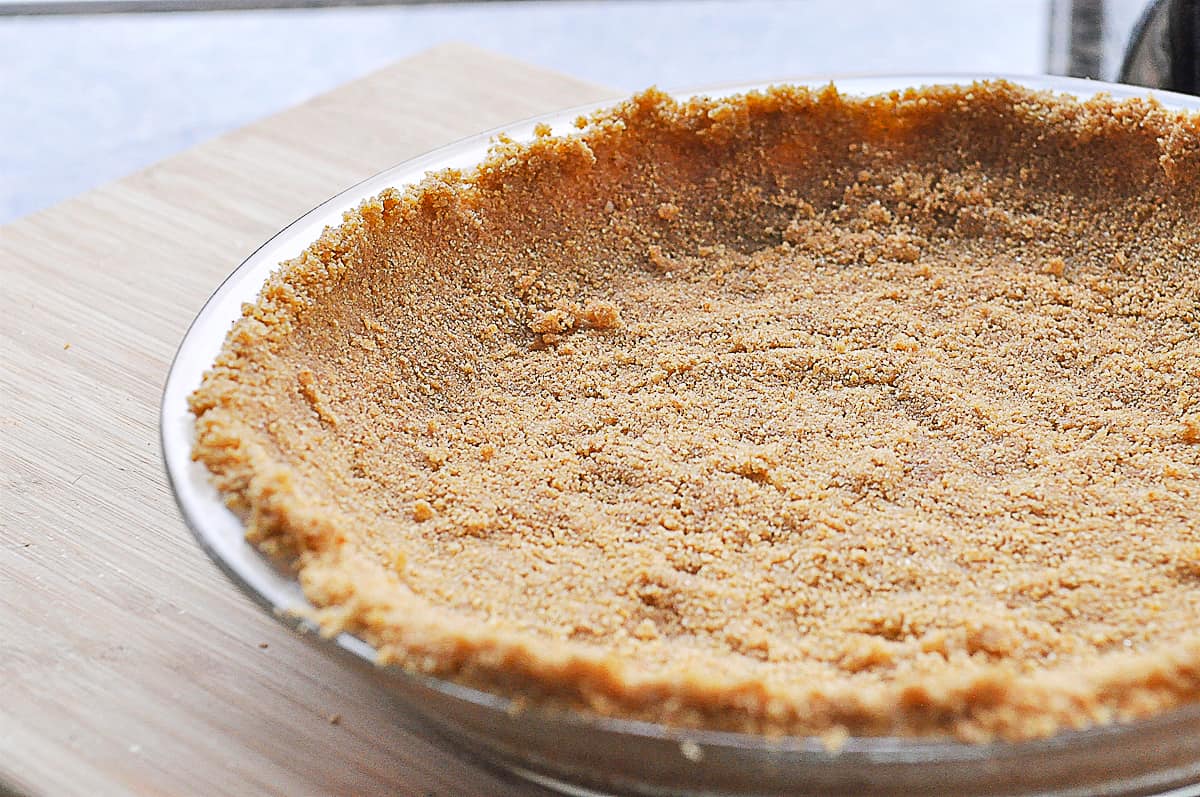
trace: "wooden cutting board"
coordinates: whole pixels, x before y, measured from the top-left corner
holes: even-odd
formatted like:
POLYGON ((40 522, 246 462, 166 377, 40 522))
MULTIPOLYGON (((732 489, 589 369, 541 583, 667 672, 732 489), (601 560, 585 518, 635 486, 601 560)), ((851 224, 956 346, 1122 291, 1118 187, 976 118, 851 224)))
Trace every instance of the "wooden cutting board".
POLYGON ((240 594, 200 552, 177 513, 162 470, 157 425, 159 397, 170 359, 188 324, 223 277, 273 233, 317 203, 385 167, 461 137, 520 118, 614 96, 608 90, 456 44, 432 50, 0 230, 0 786, 35 794, 86 794, 475 795, 541 794, 538 790, 427 742, 366 675, 347 670, 287 631, 240 594))

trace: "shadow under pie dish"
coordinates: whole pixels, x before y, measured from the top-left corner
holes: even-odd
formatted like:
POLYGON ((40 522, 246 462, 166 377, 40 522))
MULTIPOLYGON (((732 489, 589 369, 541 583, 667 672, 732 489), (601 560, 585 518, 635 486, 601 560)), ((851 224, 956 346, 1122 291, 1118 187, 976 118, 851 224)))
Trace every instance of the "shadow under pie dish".
POLYGON ((1193 629, 1200 583, 1200 531, 1193 506, 1200 477, 1196 254, 1196 124, 1148 102, 1076 101, 997 81, 858 99, 792 87, 681 103, 652 92, 590 117, 580 132, 500 143, 476 171, 436 173, 414 187, 368 199, 270 278, 190 400, 196 419, 196 452, 261 549, 294 567, 321 625, 368 641, 384 663, 514 700, 527 711, 562 711, 771 740, 815 737, 831 757, 860 737, 948 738, 965 747, 1049 738, 1192 707, 1200 690, 1200 644, 1193 629))

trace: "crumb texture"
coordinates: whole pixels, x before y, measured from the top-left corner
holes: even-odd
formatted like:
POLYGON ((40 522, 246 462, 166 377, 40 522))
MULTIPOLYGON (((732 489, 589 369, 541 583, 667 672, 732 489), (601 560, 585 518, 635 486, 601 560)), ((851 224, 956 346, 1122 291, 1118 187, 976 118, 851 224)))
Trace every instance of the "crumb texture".
POLYGON ((191 404, 197 419, 196 452, 265 552, 291 560, 325 627, 359 633, 393 663, 540 704, 675 724, 772 734, 941 736, 1024 739, 1157 713, 1200 700, 1200 219, 1198 121, 1146 102, 1076 101, 997 82, 857 99, 793 88, 680 104, 651 91, 585 121, 575 135, 501 143, 476 171, 433 174, 417 187, 372 198, 273 276, 236 326, 191 404))

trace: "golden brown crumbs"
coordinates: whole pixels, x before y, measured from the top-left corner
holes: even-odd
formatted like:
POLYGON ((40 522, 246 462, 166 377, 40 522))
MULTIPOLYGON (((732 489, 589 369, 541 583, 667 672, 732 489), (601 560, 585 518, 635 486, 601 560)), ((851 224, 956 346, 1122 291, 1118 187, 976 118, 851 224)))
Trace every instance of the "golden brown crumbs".
POLYGON ((1182 422, 1181 439, 1186 443, 1200 443, 1200 414, 1192 417, 1184 418, 1182 422))
POLYGON ((422 499, 415 502, 413 508, 413 518, 418 522, 422 522, 431 519, 435 513, 428 501, 422 499))
POLYGON ((574 316, 562 309, 554 309, 539 315, 530 325, 530 329, 536 333, 553 333, 562 332, 574 328, 576 322, 574 316))
POLYGON ((581 316, 593 328, 602 330, 618 328, 621 324, 620 307, 613 302, 605 300, 590 300, 583 308, 581 316))
POLYGON ((314 373, 306 368, 298 371, 296 376, 299 384, 300 393, 308 403, 313 411, 321 421, 332 426, 337 426, 337 416, 332 412, 317 383, 314 373))
POLYGON ((1020 739, 1159 713, 1200 699, 1200 226, 1200 122, 1145 101, 1075 101, 996 82, 854 99, 796 88, 678 104, 652 91, 585 121, 577 135, 505 142, 472 175, 444 174, 368 201, 267 282, 194 397, 196 451, 265 551, 289 556, 327 631, 350 630, 376 646, 383 661, 498 692, 527 705, 567 707, 682 726, 819 736, 833 750, 851 735, 951 735, 969 741, 1020 739))

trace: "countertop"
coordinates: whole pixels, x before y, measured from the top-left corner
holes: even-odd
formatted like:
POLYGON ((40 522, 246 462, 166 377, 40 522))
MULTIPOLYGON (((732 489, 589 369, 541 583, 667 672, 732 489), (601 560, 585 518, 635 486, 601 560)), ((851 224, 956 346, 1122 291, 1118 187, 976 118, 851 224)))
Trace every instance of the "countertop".
POLYGON ((0 675, 0 785, 33 795, 391 795, 457 797, 542 793, 440 748, 378 688, 367 669, 347 669, 287 631, 230 584, 195 544, 174 505, 159 455, 158 408, 170 359, 188 324, 220 281, 265 239, 313 205, 385 167, 466 135, 528 116, 613 96, 614 91, 465 46, 442 46, 385 69, 0 229, 0 675))

